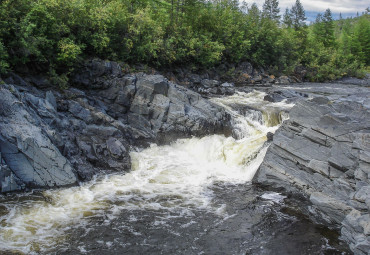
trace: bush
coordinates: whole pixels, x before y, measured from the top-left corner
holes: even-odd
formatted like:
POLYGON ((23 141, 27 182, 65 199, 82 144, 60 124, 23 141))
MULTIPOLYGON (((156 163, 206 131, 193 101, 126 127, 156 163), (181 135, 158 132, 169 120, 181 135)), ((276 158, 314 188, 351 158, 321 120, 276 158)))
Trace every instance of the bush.
POLYGON ((5 73, 6 73, 9 67, 9 65, 7 61, 8 55, 8 54, 2 42, 0 40, 0 74, 5 73))
POLYGON ((289 73, 298 65, 303 65, 314 71, 310 77, 313 80, 323 80, 351 74, 360 75, 358 69, 364 69, 370 62, 370 25, 369 15, 365 14, 358 18, 337 22, 332 21, 327 9, 325 19, 318 19, 318 23, 309 27, 305 26, 303 6, 296 4, 293 10, 287 12, 285 25, 280 24, 276 15, 266 15, 266 9, 262 13, 256 5, 239 7, 239 1, 231 0, 208 1, 204 0, 174 1, 166 0, 148 1, 116 0, 2 0, 0 4, 0 73, 25 64, 31 71, 49 73, 54 77, 62 77, 63 82, 77 62, 85 58, 97 57, 136 64, 141 63, 154 66, 191 65, 198 69, 204 67, 211 67, 222 62, 249 61, 255 65, 263 66, 277 73, 283 72, 289 73), (326 38, 329 33, 330 41, 326 38))

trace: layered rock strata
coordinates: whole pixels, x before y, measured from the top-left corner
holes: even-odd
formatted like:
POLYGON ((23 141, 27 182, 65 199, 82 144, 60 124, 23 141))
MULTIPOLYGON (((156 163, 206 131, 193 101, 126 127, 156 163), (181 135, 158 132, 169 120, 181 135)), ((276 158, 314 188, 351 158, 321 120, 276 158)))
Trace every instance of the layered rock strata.
POLYGON ((370 254, 370 139, 370 121, 369 100, 366 95, 362 95, 362 100, 346 100, 342 98, 332 101, 325 97, 318 97, 308 101, 299 101, 290 113, 290 117, 275 134, 266 156, 253 181, 272 187, 295 191, 303 191, 309 198, 312 203, 309 211, 317 218, 331 226, 335 226, 341 229, 342 238, 349 243, 352 250, 355 254, 370 254))
POLYGON ((116 63, 93 60, 71 79, 79 89, 71 88, 63 91, 38 89, 19 77, 9 77, 0 88, 0 191, 5 192, 27 188, 61 186, 74 184, 79 180, 88 180, 97 173, 113 171, 126 171, 130 169, 130 151, 133 147, 146 146, 150 142, 171 142, 174 138, 217 133, 230 133, 229 116, 224 109, 202 98, 199 94, 172 83, 160 75, 123 75, 120 67, 116 63))

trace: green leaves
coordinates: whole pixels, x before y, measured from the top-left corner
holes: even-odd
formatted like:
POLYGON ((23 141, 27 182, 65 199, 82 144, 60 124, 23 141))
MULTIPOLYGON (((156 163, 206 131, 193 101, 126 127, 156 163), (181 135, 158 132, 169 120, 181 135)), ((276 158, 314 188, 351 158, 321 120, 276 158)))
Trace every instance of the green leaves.
POLYGON ((154 66, 191 65, 198 68, 214 66, 222 62, 232 62, 249 61, 257 66, 262 66, 278 72, 290 72, 296 65, 304 65, 312 69, 310 78, 320 80, 326 77, 332 78, 352 73, 370 63, 370 33, 369 14, 350 20, 332 21, 330 9, 321 15, 313 26, 307 27, 303 5, 297 0, 291 10, 287 9, 282 21, 280 21, 278 0, 265 0, 262 13, 255 4, 241 7, 238 0, 219 0, 215 1, 201 0, 15 0, 2 0, 0 4, 0 73, 22 65, 50 74, 56 84, 65 87, 68 81, 68 75, 76 64, 84 58, 96 57, 132 63, 141 63, 154 66))
POLYGON ((161 26, 156 21, 152 19, 151 15, 151 11, 150 7, 146 7, 146 9, 139 11, 134 15, 132 17, 132 22, 128 29, 129 37, 126 41, 126 45, 128 46, 128 50, 130 54, 128 58, 138 62, 143 62, 148 63, 157 59, 160 51, 163 44, 163 38, 164 32, 161 26))
POLYGON ((9 67, 8 58, 8 54, 1 40, 0 41, 0 74, 5 73, 9 67))
POLYGON ((59 41, 58 46, 59 51, 57 57, 57 61, 68 66, 72 66, 75 63, 79 56, 82 52, 82 48, 69 38, 63 38, 63 39, 59 41))

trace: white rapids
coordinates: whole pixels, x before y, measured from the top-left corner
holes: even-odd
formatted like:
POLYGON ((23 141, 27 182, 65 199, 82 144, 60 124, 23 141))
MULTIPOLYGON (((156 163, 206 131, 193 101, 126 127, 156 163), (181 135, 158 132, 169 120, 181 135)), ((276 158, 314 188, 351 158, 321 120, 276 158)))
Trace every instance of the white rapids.
POLYGON ((108 221, 118 215, 121 210, 167 210, 179 211, 186 214, 189 208, 196 208, 220 212, 219 208, 211 207, 212 192, 209 188, 214 182, 235 183, 245 183, 252 179, 263 159, 267 149, 264 144, 267 132, 275 132, 279 125, 287 116, 283 112, 294 105, 283 103, 270 103, 263 101, 264 93, 255 91, 251 93, 239 93, 232 96, 212 99, 213 102, 222 106, 231 114, 234 128, 234 138, 221 135, 213 135, 200 138, 179 139, 170 145, 162 146, 152 145, 143 151, 131 151, 132 165, 132 171, 125 174, 115 174, 99 178, 76 187, 57 189, 45 191, 35 199, 24 199, 27 195, 16 196, 18 201, 7 201, 0 206, 0 250, 15 251, 27 254, 34 254, 46 252, 64 239, 64 233, 75 226, 86 225, 91 217, 102 216, 108 221), (244 109, 242 113, 239 109, 244 109))

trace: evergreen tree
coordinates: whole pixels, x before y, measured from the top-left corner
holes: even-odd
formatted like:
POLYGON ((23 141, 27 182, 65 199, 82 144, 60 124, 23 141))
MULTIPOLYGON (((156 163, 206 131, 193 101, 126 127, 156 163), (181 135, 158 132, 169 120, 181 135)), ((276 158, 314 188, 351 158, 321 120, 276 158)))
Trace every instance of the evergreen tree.
POLYGON ((252 21, 254 26, 258 25, 259 24, 260 16, 261 14, 259 9, 257 5, 255 4, 257 3, 253 3, 251 7, 248 10, 248 15, 252 21))
POLYGON ((278 0, 265 0, 264 4, 263 5, 263 9, 262 14, 264 18, 268 18, 277 22, 279 22, 279 20, 281 16, 279 15, 280 11, 279 4, 278 0))
POLYGON ((322 15, 321 13, 318 13, 316 17, 315 21, 313 25, 313 33, 315 37, 315 39, 321 42, 322 38, 324 34, 322 15))
POLYGON ((353 50, 356 54, 361 62, 367 65, 370 65, 370 20, 367 15, 362 15, 359 19, 354 28, 354 40, 352 41, 356 42, 356 45, 352 48, 355 48, 353 50))
POLYGON ((334 46, 335 42, 334 29, 334 24, 332 16, 331 11, 330 9, 327 9, 322 17, 323 27, 323 34, 321 35, 323 39, 324 46, 326 47, 330 47, 334 46))
POLYGON ((339 19, 337 23, 336 32, 336 37, 339 37, 340 35, 340 33, 342 30, 344 22, 344 20, 341 13, 339 15, 339 19))
POLYGON ((296 2, 294 6, 292 7, 291 12, 292 22, 293 26, 296 30, 306 26, 305 22, 306 18, 304 9, 300 1, 301 0, 296 0, 296 2))
POLYGON ((303 65, 314 71, 311 80, 322 80, 346 74, 357 75, 363 66, 370 64, 370 22, 368 12, 355 19, 342 19, 334 23, 330 9, 318 16, 312 27, 307 27, 304 9, 299 0, 295 4, 291 9, 286 9, 282 20, 283 26, 279 26, 279 13, 278 0, 265 0, 262 13, 255 3, 248 8, 237 0, 36 0, 0 0, 0 73, 25 67, 32 71, 42 72, 51 75, 53 80, 58 80, 58 76, 67 82, 67 78, 77 64, 84 59, 98 57, 135 64, 141 63, 153 66, 192 65, 195 69, 215 66, 223 61, 233 63, 248 61, 254 64, 289 73, 298 65, 303 65))
POLYGON ((291 28, 293 23, 292 18, 292 16, 290 11, 287 7, 286 9, 283 17, 283 21, 284 25, 288 28, 291 28))

